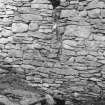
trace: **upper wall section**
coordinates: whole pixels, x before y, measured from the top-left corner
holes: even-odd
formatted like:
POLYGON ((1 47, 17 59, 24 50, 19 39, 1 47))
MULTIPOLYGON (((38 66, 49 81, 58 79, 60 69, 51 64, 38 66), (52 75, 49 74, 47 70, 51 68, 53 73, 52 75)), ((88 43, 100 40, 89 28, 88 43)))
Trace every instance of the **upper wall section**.
MULTIPOLYGON (((4 60, 13 64, 13 65, 26 64, 27 64, 28 61, 26 60, 30 60, 29 63, 31 60, 38 59, 42 59, 43 61, 43 57, 41 56, 46 56, 47 52, 48 54, 51 52, 49 48, 50 46, 51 43, 53 43, 56 39, 56 37, 54 41, 54 35, 52 35, 52 23, 53 25, 52 10, 53 8, 51 4, 48 0, 1 0, 0 3, 0 46, 1 44, 0 54, 2 58, 3 62, 4 60), (36 49, 41 49, 40 52, 35 50, 36 49), (52 42, 50 43, 49 41, 53 41, 52 42)), ((38 66, 39 65, 36 60, 36 66, 38 66)), ((52 53, 53 53, 55 54, 56 53, 52 51, 52 53)), ((42 63, 39 61, 38 61, 38 62, 42 63)))

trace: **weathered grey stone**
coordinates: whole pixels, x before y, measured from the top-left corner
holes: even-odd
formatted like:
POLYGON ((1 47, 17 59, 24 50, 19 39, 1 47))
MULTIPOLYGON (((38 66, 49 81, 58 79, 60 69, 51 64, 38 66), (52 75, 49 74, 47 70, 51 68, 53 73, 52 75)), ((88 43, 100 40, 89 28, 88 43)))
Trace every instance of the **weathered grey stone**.
POLYGON ((81 76, 79 77, 88 78, 89 78, 93 76, 93 74, 89 73, 84 73, 79 75, 81 76))
POLYGON ((105 59, 103 60, 98 60, 99 63, 105 64, 105 59))
POLYGON ((43 61, 40 61, 36 60, 29 63, 33 66, 40 67, 44 67, 44 65, 43 61))
POLYGON ((66 69, 60 69, 57 68, 53 69, 53 73, 54 72, 58 74, 69 75, 78 75, 78 71, 71 68, 66 68, 68 69, 64 68, 66 69))
POLYGON ((98 81, 98 82, 102 80, 99 79, 94 77, 90 77, 92 78, 89 78, 89 80, 94 81, 98 81))
POLYGON ((105 88, 105 83, 101 82, 97 82, 97 85, 103 88, 105 88))
POLYGON ((0 38, 0 43, 3 44, 8 43, 8 38, 0 38))
POLYGON ((46 83, 41 84, 43 85, 43 86, 48 88, 50 85, 51 84, 46 83))
POLYGON ((94 0, 90 2, 86 8, 87 9, 89 9, 100 8, 104 8, 105 7, 105 3, 101 1, 95 0, 94 0))
POLYGON ((0 95, 0 102, 4 104, 5 105, 17 105, 19 104, 15 104, 10 101, 6 96, 2 95, 0 95))
POLYGON ((14 44, 9 43, 5 45, 5 49, 11 50, 9 49, 13 49, 17 46, 12 45, 14 44))
POLYGON ((28 29, 28 25, 24 23, 13 23, 12 26, 12 31, 16 33, 17 32, 26 32, 28 29))
POLYGON ((75 58, 75 62, 79 62, 84 63, 86 61, 84 56, 78 56, 76 57, 75 58))
POLYGON ((3 60, 6 62, 11 63, 13 62, 13 58, 7 57, 3 60))
POLYGON ((7 10, 6 13, 7 15, 11 15, 15 13, 14 12, 13 10, 7 10))
POLYGON ((94 35, 94 39, 100 41, 105 41, 105 36, 101 35, 103 34, 97 34, 99 35, 94 35))
POLYGON ((2 30, 2 33, 1 31, 0 35, 4 37, 12 36, 13 35, 11 30, 2 30))
MULTIPOLYGON (((54 80, 53 79, 43 79, 43 81, 44 83, 50 83, 50 84, 53 83, 54 80)), ((46 74, 47 75, 47 74, 46 74)), ((47 76, 46 77, 47 77, 47 76)))
POLYGON ((68 50, 64 49, 62 49, 62 54, 68 55, 72 55, 72 56, 76 54, 75 51, 68 50))
POLYGON ((27 59, 31 60, 35 58, 34 57, 33 53, 25 53, 24 52, 23 59, 27 59))
POLYGON ((53 53, 52 53, 48 55, 48 58, 56 58, 57 56, 57 54, 53 53))
POLYGON ((64 83, 62 82, 64 81, 56 80, 55 79, 55 83, 60 84, 64 83))
POLYGON ((34 77, 33 81, 34 79, 34 83, 42 83, 42 79, 40 78, 38 78, 34 77))
POLYGON ((24 19, 23 20, 28 22, 31 21, 35 21, 42 20, 42 16, 38 15, 37 13, 37 15, 33 14, 23 14, 20 16, 24 19))
MULTIPOLYGON (((18 8, 18 12, 24 14, 39 14, 40 12, 33 9, 30 8, 32 7, 27 7, 29 6, 25 7, 20 7, 18 8)), ((18 14, 18 16, 19 16, 19 15, 18 14)))
POLYGON ((87 12, 88 13, 85 9, 84 11, 79 12, 79 16, 83 17, 87 16, 87 12))
POLYGON ((35 70, 35 67, 31 65, 27 64, 22 64, 21 67, 22 68, 24 69, 35 70))
POLYGON ((69 48, 74 46, 75 47, 76 47, 78 43, 76 41, 72 40, 64 40, 63 42, 63 46, 65 49, 69 49, 69 48))
POLYGON ((85 55, 83 56, 88 55, 88 52, 85 50, 80 50, 82 51, 77 51, 77 55, 85 55))
POLYGON ((72 86, 69 88, 73 91, 84 91, 83 87, 81 86, 72 86))
POLYGON ((86 41, 86 45, 89 50, 97 50, 98 46, 98 43, 95 41, 86 41))
MULTIPOLYGON (((20 102, 21 105, 28 105, 33 103, 39 99, 37 98, 41 97, 36 93, 34 93, 26 91, 19 91, 16 93, 19 93, 23 95, 24 95, 21 101, 20 102)), ((41 105, 39 102, 38 105, 41 105)))
POLYGON ((87 55, 86 60, 93 61, 97 61, 97 58, 96 57, 91 55, 87 55))
POLYGON ((54 87, 56 88, 61 86, 61 84, 60 84, 54 83, 56 84, 49 84, 49 86, 54 87))
POLYGON ((75 58, 74 57, 70 57, 72 58, 68 58, 70 59, 65 62, 67 65, 69 65, 74 62, 75 62, 75 58))
POLYGON ((17 2, 21 1, 25 2, 23 1, 28 2, 31 0, 13 0, 17 2))
POLYGON ((84 64, 84 66, 80 66, 76 65, 78 66, 74 66, 71 68, 78 70, 87 70, 87 68, 84 64))
POLYGON ((47 33, 51 33, 52 31, 52 29, 39 29, 39 32, 47 33))
POLYGON ((76 34, 75 32, 76 36, 85 38, 89 37, 91 30, 90 31, 90 26, 80 26, 77 28, 77 32, 76 34))
POLYGON ((38 31, 34 32, 28 32, 28 36, 36 38, 45 39, 50 39, 54 36, 51 35, 48 35, 44 33, 42 33, 38 31))
POLYGON ((26 79, 27 81, 34 80, 34 77, 30 76, 26 76, 26 79))
POLYGON ((42 48, 41 44, 40 44, 36 41, 26 47, 29 49, 36 49, 34 48, 38 49, 41 49, 42 48))
POLYGON ((6 5, 6 8, 9 9, 13 10, 17 10, 17 7, 12 5, 8 5, 10 4, 6 5))
POLYGON ((90 66, 97 67, 101 65, 101 63, 93 61, 87 61, 87 64, 85 65, 90 66))
POLYGON ((8 71, 4 69, 0 69, 0 74, 7 73, 8 73, 8 71))
POLYGON ((88 12, 88 16, 91 18, 95 18, 100 17, 100 9, 94 9, 89 11, 88 12))
POLYGON ((74 25, 71 25, 67 26, 64 34, 67 35, 72 36, 76 36, 84 38, 88 38, 90 34, 91 30, 90 31, 90 26, 78 26, 74 25))
POLYGON ((35 8, 42 9, 53 9, 52 5, 42 4, 31 4, 31 8, 35 8))
POLYGON ((65 17, 72 17, 77 16, 78 12, 78 10, 77 12, 74 8, 74 10, 62 10, 60 17, 62 18, 65 17))
POLYGON ((24 37, 13 37, 13 42, 16 43, 23 43, 24 39, 24 37))
POLYGON ((38 24, 34 22, 31 22, 29 25, 29 30, 30 30, 34 31, 38 29, 38 24))
POLYGON ((101 16, 104 17, 105 17, 105 9, 102 9, 101 12, 101 16))
POLYGON ((37 4, 44 3, 51 3, 47 0, 42 0, 44 1, 40 0, 34 0, 30 3, 37 3, 35 4, 39 3, 37 4))

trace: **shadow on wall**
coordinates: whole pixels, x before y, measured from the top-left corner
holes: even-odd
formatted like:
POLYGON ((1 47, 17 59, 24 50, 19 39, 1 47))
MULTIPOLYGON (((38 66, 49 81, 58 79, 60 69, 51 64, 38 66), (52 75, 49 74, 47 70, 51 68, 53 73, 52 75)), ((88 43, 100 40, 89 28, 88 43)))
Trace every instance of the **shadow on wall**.
POLYGON ((61 5, 60 4, 60 0, 49 0, 51 3, 53 7, 54 10, 57 6, 61 5))

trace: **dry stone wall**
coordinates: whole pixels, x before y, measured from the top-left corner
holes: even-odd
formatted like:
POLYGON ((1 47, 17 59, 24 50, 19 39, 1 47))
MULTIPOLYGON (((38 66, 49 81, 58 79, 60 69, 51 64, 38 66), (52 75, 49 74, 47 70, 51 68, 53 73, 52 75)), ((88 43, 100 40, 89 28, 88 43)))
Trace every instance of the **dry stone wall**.
MULTIPOLYGON (((55 10, 48 0, 0 0, 0 59, 1 63, 4 62, 9 62, 16 70, 18 72, 23 76, 25 72, 26 79, 29 83, 29 85, 41 87, 46 90, 48 89, 61 91, 65 93, 67 97, 70 97, 72 93, 77 96, 81 99, 87 98, 87 96, 91 96, 96 97, 100 95, 100 93, 105 91, 105 32, 105 0, 94 0, 74 1, 69 1, 62 0, 60 5, 55 10)), ((0 73, 5 73, 6 71, 1 70, 0 73)))

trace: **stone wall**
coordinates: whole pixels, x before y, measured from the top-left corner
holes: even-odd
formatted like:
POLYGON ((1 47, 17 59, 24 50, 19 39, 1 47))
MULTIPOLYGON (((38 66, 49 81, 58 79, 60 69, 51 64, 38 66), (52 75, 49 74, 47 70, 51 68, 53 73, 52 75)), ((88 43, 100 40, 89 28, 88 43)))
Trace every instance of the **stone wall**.
MULTIPOLYGON (((77 96, 81 96, 80 99, 84 99, 85 97, 90 96, 96 97, 100 95, 100 93, 105 91, 105 32, 105 4, 104 0, 86 0, 81 2, 77 1, 71 0, 67 2, 64 0, 61 1, 61 5, 54 9, 51 4, 48 0, 0 0, 0 59, 2 66, 3 62, 7 62, 11 64, 16 71, 22 76, 26 75, 26 80, 29 81, 29 85, 41 87, 46 90, 48 89, 53 90, 58 90, 66 93, 66 97, 70 97, 72 93, 77 96)), ((0 72, 2 74, 6 72, 2 70, 0 72)))

